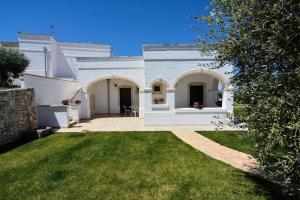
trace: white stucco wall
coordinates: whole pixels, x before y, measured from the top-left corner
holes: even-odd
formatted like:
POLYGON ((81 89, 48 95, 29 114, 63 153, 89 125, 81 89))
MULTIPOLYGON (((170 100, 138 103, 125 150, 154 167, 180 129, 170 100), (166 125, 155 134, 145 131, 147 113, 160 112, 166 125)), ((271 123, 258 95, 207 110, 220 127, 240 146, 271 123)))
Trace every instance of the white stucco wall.
MULTIPOLYGON (((206 84, 206 106, 215 106, 215 102, 217 99, 217 89, 216 78, 222 82, 224 88, 228 87, 232 66, 228 65, 218 68, 213 68, 218 64, 214 62, 215 56, 214 54, 206 54, 200 53, 200 48, 195 45, 144 45, 143 50, 145 70, 145 88, 151 88, 151 84, 154 80, 161 79, 169 85, 169 91, 167 87, 167 103, 172 111, 172 104, 175 106, 173 96, 176 96, 176 107, 189 107, 187 98, 189 98, 187 86, 189 82, 202 82, 206 84), (177 92, 174 93, 175 87, 177 92)), ((147 97, 145 100, 145 104, 149 103, 147 97)))
MULTIPOLYGON (((49 54, 47 56, 47 65, 50 66, 50 60, 49 58, 52 51, 51 37, 43 35, 37 35, 33 37, 33 36, 21 34, 20 36, 19 34, 19 50, 25 54, 30 60, 30 64, 25 71, 26 73, 40 75, 45 75, 45 64, 44 47, 45 47, 49 50, 49 54)), ((46 69, 46 70, 48 74, 53 74, 49 69, 46 69)))
POLYGON ((86 43, 80 43, 58 42, 51 36, 47 35, 20 34, 19 34, 19 50, 25 54, 29 58, 31 62, 25 72, 27 73, 39 75, 45 75, 45 58, 44 47, 48 48, 46 56, 47 60, 47 68, 46 70, 49 77, 68 78, 77 78, 76 61, 77 57, 111 57, 111 46, 109 45, 86 43))
POLYGON ((22 87, 27 88, 34 88, 36 99, 38 105, 48 105, 61 104, 62 100, 69 99, 79 88, 79 86, 78 81, 72 80, 67 80, 55 78, 51 78, 35 75, 28 74, 24 74, 23 81, 24 82, 22 87))
POLYGON ((221 77, 228 82, 231 75, 227 72, 231 72, 232 68, 229 64, 220 68, 210 69, 214 66, 216 66, 214 54, 204 54, 200 53, 199 47, 195 45, 144 45, 144 49, 143 53, 145 65, 145 86, 149 88, 152 81, 159 78, 169 83, 170 87, 173 88, 176 81, 182 74, 190 72, 207 73, 212 73, 221 77))
POLYGON ((113 57, 109 58, 77 58, 78 75, 77 77, 79 81, 81 86, 85 88, 86 87, 94 82, 102 79, 113 78, 122 78, 127 79, 135 83, 139 86, 141 90, 144 88, 144 81, 145 77, 144 72, 144 62, 142 57, 113 57))
POLYGON ((69 120, 68 107, 64 105, 54 105, 52 106, 38 106, 38 121, 39 127, 48 127, 63 128, 67 128, 69 125, 69 120))
POLYGON ((226 110, 221 108, 204 108, 200 110, 191 108, 185 108, 183 109, 177 109, 173 111, 167 111, 145 112, 144 115, 144 121, 145 125, 189 125, 206 124, 210 124, 213 122, 222 122, 226 123, 226 110))
POLYGON ((233 91, 229 83, 232 66, 228 65, 212 69, 216 66, 214 53, 208 54, 200 53, 199 46, 189 44, 159 45, 143 45, 143 56, 123 57, 111 56, 111 45, 81 43, 57 42, 52 36, 44 35, 19 34, 19 41, 20 49, 32 62, 26 70, 28 74, 44 75, 44 47, 47 47, 47 76, 58 78, 73 78, 79 82, 71 82, 28 75, 24 75, 24 87, 34 87, 38 96, 37 100, 40 105, 47 104, 57 104, 75 92, 78 88, 82 88, 80 95, 82 103, 79 107, 80 118, 89 118, 91 114, 91 99, 95 98, 95 112, 100 113, 107 113, 107 90, 106 79, 111 79, 110 86, 110 113, 119 113, 119 85, 127 86, 132 88, 132 104, 140 106, 140 116, 145 116, 145 124, 197 124, 211 121, 214 114, 222 115, 233 110, 233 91), (178 111, 178 108, 189 107, 189 90, 188 85, 192 83, 203 83, 205 103, 208 110, 195 113, 190 110, 178 111), (216 106, 219 80, 223 85, 223 103, 222 108, 210 108, 216 106), (164 83, 163 92, 159 94, 152 94, 152 84, 158 79, 164 83), (163 105, 153 105, 153 97, 166 99, 163 105), (136 93, 138 86, 140 94, 136 93))

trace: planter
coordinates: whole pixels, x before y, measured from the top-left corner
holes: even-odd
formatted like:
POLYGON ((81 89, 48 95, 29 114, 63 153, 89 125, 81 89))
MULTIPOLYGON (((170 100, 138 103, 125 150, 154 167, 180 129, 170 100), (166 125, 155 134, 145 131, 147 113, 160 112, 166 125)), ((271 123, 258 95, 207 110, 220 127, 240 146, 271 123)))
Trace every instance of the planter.
POLYGON ((78 105, 82 104, 81 103, 81 101, 79 100, 75 100, 75 102, 74 103, 78 105))
POLYGON ((69 105, 69 101, 67 100, 63 100, 62 103, 64 105, 69 105))
POLYGON ((215 103, 218 107, 222 107, 222 101, 216 101, 215 103))
POLYGON ((193 108, 200 109, 204 108, 205 106, 202 104, 198 102, 194 102, 193 104, 193 108))

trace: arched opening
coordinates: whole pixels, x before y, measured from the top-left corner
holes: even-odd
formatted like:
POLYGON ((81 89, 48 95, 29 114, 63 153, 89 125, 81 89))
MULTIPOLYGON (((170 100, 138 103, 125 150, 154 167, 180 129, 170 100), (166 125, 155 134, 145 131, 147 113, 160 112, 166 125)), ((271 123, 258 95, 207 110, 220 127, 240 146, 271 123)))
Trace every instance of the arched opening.
POLYGON ((85 89, 88 93, 90 102, 89 101, 91 115, 100 114, 125 114, 128 116, 135 112, 135 117, 138 112, 139 108, 139 91, 140 89, 138 85, 132 81, 124 78, 116 77, 107 78, 96 80, 90 83, 85 89))
POLYGON ((168 86, 167 85, 162 79, 158 79, 154 81, 153 81, 151 85, 152 91, 152 104, 166 104, 167 101, 166 96, 166 90, 168 86))
POLYGON ((222 107, 222 95, 224 88, 224 80, 221 80, 217 77, 209 73, 194 72, 190 73, 187 73, 179 77, 176 81, 174 85, 175 89, 175 108, 194 108, 215 107, 222 107))

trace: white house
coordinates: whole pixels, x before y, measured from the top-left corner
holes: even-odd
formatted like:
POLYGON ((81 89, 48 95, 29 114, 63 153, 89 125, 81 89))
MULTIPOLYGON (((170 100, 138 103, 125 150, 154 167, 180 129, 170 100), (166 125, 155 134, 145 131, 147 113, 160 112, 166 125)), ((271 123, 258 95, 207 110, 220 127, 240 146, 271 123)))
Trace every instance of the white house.
MULTIPOLYGON (((207 124, 217 120, 223 120, 228 113, 233 113, 233 90, 229 82, 232 66, 228 65, 216 68, 215 54, 200 53, 199 46, 192 44, 144 44, 142 48, 143 56, 112 56, 111 45, 102 44, 58 42, 50 35, 19 34, 19 50, 27 56, 31 62, 22 79, 22 87, 31 87, 35 89, 40 112, 54 112, 53 118, 60 121, 57 111, 66 112, 68 117, 86 119, 98 114, 122 113, 125 109, 131 111, 138 110, 140 118, 144 119, 145 125, 184 125, 207 124), (69 101, 71 105, 62 107, 62 100, 69 101), (222 92, 222 104, 220 105, 218 93, 222 92), (203 109, 195 108, 196 105, 203 105, 203 109)), ((42 113, 40 119, 44 117, 42 113)))

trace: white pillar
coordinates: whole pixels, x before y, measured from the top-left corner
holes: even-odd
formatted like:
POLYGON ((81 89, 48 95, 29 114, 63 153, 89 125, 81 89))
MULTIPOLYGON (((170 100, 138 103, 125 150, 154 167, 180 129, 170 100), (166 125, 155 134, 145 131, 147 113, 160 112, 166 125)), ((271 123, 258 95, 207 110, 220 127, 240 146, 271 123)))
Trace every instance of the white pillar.
POLYGON ((153 109, 151 107, 152 105, 152 90, 148 88, 146 89, 144 89, 144 112, 149 112, 153 109))
POLYGON ((224 89, 223 93, 222 102, 222 108, 226 109, 228 113, 233 113, 233 105, 234 99, 233 92, 233 88, 229 87, 231 88, 228 88, 224 89))
POLYGON ((80 119, 87 119, 91 117, 90 106, 90 94, 87 92, 82 92, 81 95, 81 103, 80 107, 81 105, 80 112, 80 119))
POLYGON ((144 99, 144 91, 139 91, 139 116, 140 118, 144 118, 144 102, 145 104, 144 99))
POLYGON ((175 109, 175 89, 167 89, 166 92, 167 99, 167 103, 169 107, 170 112, 171 111, 174 111, 175 109))

